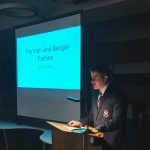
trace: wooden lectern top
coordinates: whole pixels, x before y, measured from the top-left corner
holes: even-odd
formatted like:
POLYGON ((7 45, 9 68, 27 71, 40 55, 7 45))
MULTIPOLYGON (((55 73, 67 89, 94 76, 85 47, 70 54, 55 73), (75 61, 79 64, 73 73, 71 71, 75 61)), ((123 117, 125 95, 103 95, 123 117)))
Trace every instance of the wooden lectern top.
POLYGON ((47 123, 62 131, 67 132, 71 132, 75 129, 79 129, 80 128, 73 127, 69 127, 67 124, 63 123, 54 122, 50 121, 46 121, 47 123))
POLYGON ((85 129, 90 131, 92 132, 88 134, 88 135, 99 138, 103 138, 104 137, 104 133, 102 132, 100 132, 94 128, 90 126, 87 126, 87 125, 81 128, 75 127, 70 127, 65 123, 61 123, 49 121, 46 121, 47 123, 60 130, 66 132, 73 132, 73 130, 80 129, 85 129))

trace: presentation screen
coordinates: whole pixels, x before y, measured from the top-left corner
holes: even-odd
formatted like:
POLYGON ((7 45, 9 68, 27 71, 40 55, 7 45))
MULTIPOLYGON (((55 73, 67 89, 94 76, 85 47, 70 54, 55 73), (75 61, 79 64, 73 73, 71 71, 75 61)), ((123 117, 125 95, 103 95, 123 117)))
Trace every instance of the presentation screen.
POLYGON ((81 90, 81 27, 80 14, 73 15, 41 23, 23 27, 17 28, 15 29, 16 43, 16 57, 17 79, 17 115, 19 116, 32 117, 41 119, 58 121, 67 122, 73 119, 77 120, 80 119, 80 103, 69 100, 68 97, 72 97, 80 100, 81 90))

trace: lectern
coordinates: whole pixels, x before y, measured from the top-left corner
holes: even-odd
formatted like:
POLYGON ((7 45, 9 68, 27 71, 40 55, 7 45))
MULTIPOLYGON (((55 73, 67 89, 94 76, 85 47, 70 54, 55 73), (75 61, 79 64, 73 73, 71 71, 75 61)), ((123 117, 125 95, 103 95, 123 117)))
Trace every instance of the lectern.
POLYGON ((51 125, 52 129, 52 150, 102 150, 102 147, 99 141, 98 143, 100 144, 96 144, 93 139, 96 138, 98 138, 95 140, 102 140, 102 138, 93 137, 85 133, 80 134, 78 133, 73 133, 69 128, 68 129, 66 124, 53 122, 47 122, 51 125))

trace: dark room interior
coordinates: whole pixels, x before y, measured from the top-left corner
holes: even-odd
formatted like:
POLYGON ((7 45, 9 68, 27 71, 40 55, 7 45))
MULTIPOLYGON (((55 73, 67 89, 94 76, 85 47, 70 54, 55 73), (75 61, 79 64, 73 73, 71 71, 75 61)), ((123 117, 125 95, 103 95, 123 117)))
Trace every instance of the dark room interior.
MULTIPOLYGON (((90 106, 91 86, 89 74, 88 70, 90 66, 99 63, 106 63, 110 65, 114 72, 114 81, 123 92, 128 105, 127 110, 127 121, 126 125, 127 129, 124 150, 132 150, 134 149, 139 150, 141 149, 146 150, 150 149, 150 83, 150 16, 150 0, 70 0, 4 0, 0 1, 0 84, 0 124, 4 121, 14 122, 18 119, 17 116, 16 75, 16 57, 14 28, 18 26, 40 22, 47 20, 52 20, 52 18, 78 11, 81 12, 83 41, 82 42, 82 59, 83 57, 82 67, 84 76, 83 79, 83 98, 87 100, 87 110, 90 106), (36 16, 26 17, 17 17, 6 15, 1 10, 1 4, 7 2, 19 2, 28 3, 38 8, 38 13, 36 16)), ((52 143, 46 143, 39 139, 42 131, 36 130, 20 129, 7 130, 0 125, 0 150, 46 150, 53 150, 52 143)), ((50 130, 50 127, 45 124, 43 120, 36 120, 32 122, 40 128, 47 128, 44 130, 50 130)), ((23 120, 30 125, 29 120, 23 120)))

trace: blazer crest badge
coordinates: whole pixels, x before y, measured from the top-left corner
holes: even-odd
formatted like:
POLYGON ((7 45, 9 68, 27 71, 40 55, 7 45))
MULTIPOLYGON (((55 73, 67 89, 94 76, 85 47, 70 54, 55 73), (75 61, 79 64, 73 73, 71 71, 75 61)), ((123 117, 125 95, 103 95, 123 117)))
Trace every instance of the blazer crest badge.
POLYGON ((108 117, 109 115, 109 113, 107 109, 105 109, 103 113, 104 118, 105 117, 108 117))

